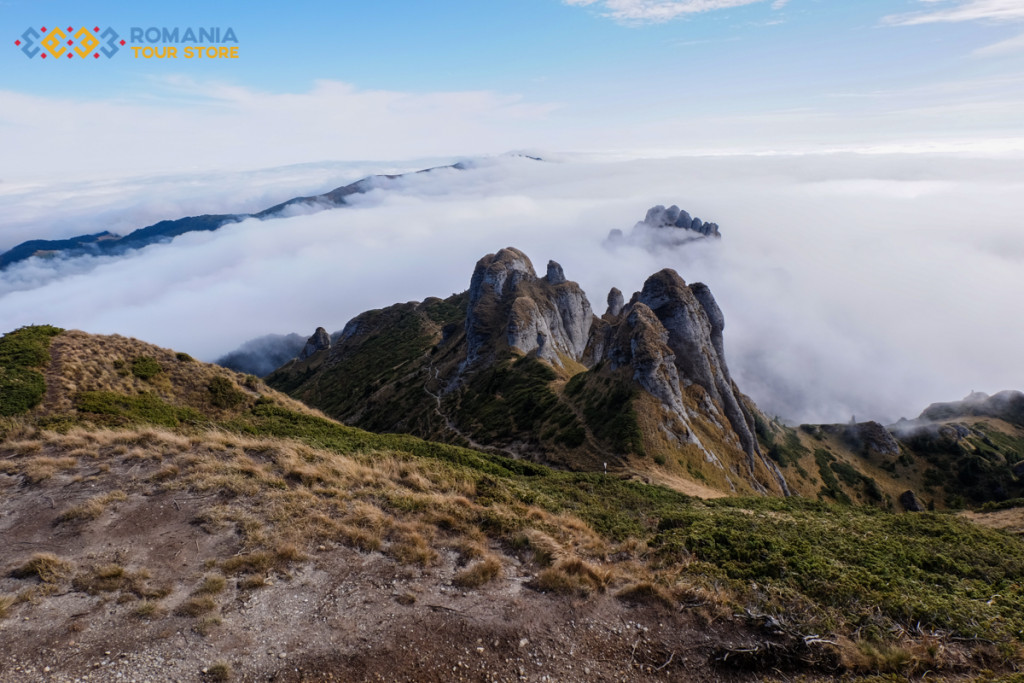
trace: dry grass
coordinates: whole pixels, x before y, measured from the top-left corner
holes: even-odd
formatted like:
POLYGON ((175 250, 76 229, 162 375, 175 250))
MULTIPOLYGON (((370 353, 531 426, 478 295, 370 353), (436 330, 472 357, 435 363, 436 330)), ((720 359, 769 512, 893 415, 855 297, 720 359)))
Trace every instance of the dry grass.
POLYGON ((58 472, 73 469, 77 466, 78 462, 77 458, 71 457, 54 457, 38 456, 30 459, 21 464, 19 469, 29 484, 36 484, 52 477, 58 472))
POLYGON ((453 580, 453 584, 462 588, 476 588, 493 581, 500 577, 502 572, 502 566, 500 560, 492 555, 485 558, 467 567, 456 574, 453 580))
POLYGON ((242 576, 238 583, 238 588, 241 590, 252 590, 264 587, 268 585, 265 576, 257 574, 242 576))
POLYGON ((158 602, 151 600, 141 600, 134 608, 131 613, 136 618, 149 620, 162 616, 165 610, 158 602))
POLYGON ((50 553, 36 553, 25 563, 11 572, 11 576, 23 579, 37 577, 42 583, 55 584, 69 577, 73 571, 73 564, 50 553))
POLYGON ((74 414, 76 394, 87 391, 111 391, 133 396, 149 392, 174 405, 195 407, 204 410, 219 410, 225 413, 236 412, 256 399, 256 393, 273 394, 276 400, 294 410, 309 414, 320 414, 290 398, 269 390, 260 381, 254 382, 242 374, 217 366, 197 362, 182 354, 134 339, 118 335, 104 336, 69 330, 54 338, 50 347, 51 354, 61 359, 59 375, 52 366, 47 373, 47 385, 53 388, 52 401, 44 411, 56 414, 74 414), (211 402, 210 382, 218 378, 226 380, 247 398, 245 402, 229 409, 216 408, 211 402), (132 370, 150 364, 160 367, 157 373, 140 372, 144 377, 136 376, 132 370), (152 363, 138 363, 143 358, 151 359, 152 363))
POLYGON ((554 566, 541 571, 533 581, 534 588, 544 591, 567 595, 586 596, 596 591, 603 592, 610 581, 611 575, 609 571, 589 563, 579 558, 572 558, 558 561, 554 566))
POLYGON ((617 593, 616 597, 625 602, 633 604, 659 604, 671 608, 676 605, 676 601, 672 594, 665 588, 647 580, 631 584, 617 593))
POLYGON ((134 572, 129 571, 121 564, 117 562, 112 562, 95 566, 90 569, 75 576, 72 582, 73 587, 77 590, 92 594, 107 593, 121 591, 125 599, 161 597, 166 594, 167 589, 153 589, 149 587, 148 582, 153 577, 149 570, 142 568, 134 572))
POLYGON ((233 670, 229 662, 221 660, 211 665, 203 670, 204 675, 211 681, 229 681, 233 674, 233 670))
POLYGON ((61 523, 72 521, 87 521, 99 518, 111 503, 127 500, 127 494, 120 490, 116 490, 92 497, 83 503, 72 507, 64 511, 56 518, 55 523, 61 523))
POLYGON ((17 597, 10 595, 0 595, 0 621, 8 617, 11 609, 17 603, 17 597))
POLYGON ((207 636, 214 630, 224 622, 219 615, 208 614, 199 618, 193 626, 193 630, 197 633, 203 636, 207 636))
POLYGON ((195 595, 215 595, 223 592, 226 586, 226 578, 218 574, 206 575, 198 588, 194 592, 195 595))
POLYGON ((217 604, 210 596, 192 596, 185 600, 175 608, 174 613, 179 616, 197 617, 217 609, 217 604))

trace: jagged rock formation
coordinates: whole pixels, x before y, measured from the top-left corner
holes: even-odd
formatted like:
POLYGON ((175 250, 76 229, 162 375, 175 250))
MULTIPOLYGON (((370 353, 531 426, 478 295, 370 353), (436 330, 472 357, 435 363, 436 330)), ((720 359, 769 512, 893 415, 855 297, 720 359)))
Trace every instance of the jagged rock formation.
POLYGON ((787 483, 777 467, 762 456, 754 434, 754 419, 730 375, 725 360, 723 336, 724 317, 708 287, 702 283, 687 286, 681 277, 672 269, 665 269, 650 277, 626 309, 626 323, 631 330, 628 348, 621 343, 609 345, 605 354, 614 367, 622 365, 625 357, 630 355, 635 379, 650 393, 660 399, 673 420, 685 428, 677 436, 697 445, 711 462, 718 457, 703 445, 690 424, 698 416, 722 428, 727 439, 736 441, 747 458, 747 467, 753 482, 758 483, 754 473, 762 466, 770 472, 779 488, 788 493, 787 483), (702 409, 699 414, 686 409, 681 399, 684 387, 697 396, 702 409))
POLYGON ((625 305, 623 293, 617 288, 613 287, 610 291, 607 298, 607 305, 606 316, 616 317, 620 314, 625 305))
POLYGON ((504 346, 526 354, 536 353, 537 357, 561 368, 568 360, 579 361, 585 350, 594 314, 585 295, 576 283, 567 281, 560 265, 549 261, 546 278, 538 278, 528 257, 517 249, 507 248, 484 257, 478 262, 471 280, 466 326, 468 348, 467 359, 469 366, 492 356, 504 346))
POLYGON ((301 352, 299 353, 298 358, 300 361, 308 358, 317 352, 330 349, 331 345, 331 337, 323 327, 318 327, 313 335, 307 341, 301 352))
MULTIPOLYGON (((604 315, 595 315, 585 294, 554 260, 539 277, 526 253, 510 247, 484 257, 475 266, 468 291, 443 299, 432 298, 365 312, 353 318, 327 347, 295 359, 267 377, 268 384, 353 425, 381 432, 403 432, 573 469, 604 471, 662 481, 699 496, 726 493, 795 494, 895 508, 907 487, 927 493, 929 505, 961 504, 953 498, 982 502, 1024 496, 1020 463, 1024 454, 1024 423, 1019 418, 1024 394, 974 395, 962 403, 930 406, 920 420, 885 427, 873 422, 791 428, 764 416, 738 388, 726 364, 725 317, 708 287, 701 283, 687 284, 677 272, 665 269, 649 277, 629 300, 612 288, 604 315)), ((326 347, 326 333, 317 332, 310 348, 326 347)))
POLYGON ((705 223, 699 218, 693 217, 686 211, 675 205, 666 208, 660 204, 648 210, 643 223, 654 228, 677 228, 694 232, 705 236, 720 237, 719 226, 714 223, 705 223))
POLYGON ((613 229, 606 240, 608 246, 615 246, 623 244, 630 244, 650 249, 667 246, 673 246, 707 238, 721 239, 718 223, 707 223, 674 205, 667 208, 662 205, 657 205, 648 210, 644 220, 635 224, 628 236, 618 229, 613 229))
POLYGON ((598 469, 604 461, 623 466, 646 454, 704 479, 725 490, 789 493, 787 483, 774 463, 764 457, 754 436, 753 405, 734 385, 724 359, 724 318, 708 288, 701 284, 689 286, 671 269, 653 275, 627 305, 618 288, 609 292, 607 313, 596 317, 583 290, 552 260, 540 278, 525 253, 510 247, 484 257, 475 266, 467 293, 444 300, 436 299, 364 313, 349 322, 326 354, 305 355, 268 377, 268 382, 348 422, 372 429, 409 432, 436 439, 445 439, 575 468, 598 469))

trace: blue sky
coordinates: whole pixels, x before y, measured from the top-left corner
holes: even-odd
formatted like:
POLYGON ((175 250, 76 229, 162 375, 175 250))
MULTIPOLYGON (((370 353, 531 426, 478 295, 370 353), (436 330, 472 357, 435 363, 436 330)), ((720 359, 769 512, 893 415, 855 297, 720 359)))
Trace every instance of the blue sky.
MULTIPOLYGON (((985 144, 1022 136, 1019 112, 1024 101, 1024 4, 1019 0, 637 0, 412 0, 346 1, 137 3, 1 0, 0 25, 8 47, 0 53, 0 144, 66 148, 72 139, 92 137, 122 151, 110 168, 148 170, 161 164, 177 169, 223 166, 227 143, 217 143, 222 131, 237 148, 240 128, 264 150, 239 152, 234 162, 246 166, 338 159, 471 154, 517 147, 582 151, 654 150, 774 150, 904 144, 985 144), (52 24, 113 26, 126 35, 132 26, 232 26, 239 38, 238 60, 136 59, 126 50, 109 60, 28 60, 13 43, 26 27, 52 24), (137 153, 142 140, 152 140, 151 158, 132 161, 125 148, 137 153), (310 110, 345 112, 335 129, 329 117, 310 110), (280 146, 275 141, 282 129, 290 129, 280 146), (299 130, 309 134, 304 145, 296 139, 299 130)), ((43 164, 0 164, 0 179, 38 174, 43 164)))

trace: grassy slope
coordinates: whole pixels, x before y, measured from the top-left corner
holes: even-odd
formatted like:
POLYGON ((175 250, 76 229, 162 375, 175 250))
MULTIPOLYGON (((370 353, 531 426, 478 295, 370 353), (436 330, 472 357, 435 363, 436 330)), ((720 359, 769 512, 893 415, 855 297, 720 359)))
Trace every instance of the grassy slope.
MULTIPOLYGON (((676 606, 700 604, 724 614, 739 611, 780 624, 785 633, 829 635, 836 657, 854 670, 921 671, 943 665, 945 654, 965 647, 987 664, 1019 660, 1024 624, 1024 541, 944 514, 901 515, 866 507, 839 506, 804 500, 754 499, 697 500, 665 488, 593 473, 573 473, 406 436, 369 433, 333 422, 244 377, 130 340, 66 333, 55 338, 63 371, 56 377, 53 359, 45 372, 61 391, 33 414, 2 423, 0 470, 24 487, 43 486, 52 479, 107 492, 63 513, 69 523, 85 523, 120 503, 180 490, 210 499, 200 517, 204 525, 230 530, 241 554, 223 559, 215 569, 256 585, 265 573, 303 560, 305 549, 327 542, 386 553, 400 562, 430 566, 442 552, 456 552, 470 582, 489 577, 513 555, 525 562, 539 588, 580 595, 603 590, 649 594, 676 606), (145 362, 138 378, 134 358, 153 358, 160 371, 145 362), (81 397, 104 397, 97 405, 81 397)), ((123 590, 125 598, 160 602, 159 590, 123 590)), ((29 558, 9 557, 6 572, 29 558)), ((95 567, 78 584, 88 586, 95 567)))

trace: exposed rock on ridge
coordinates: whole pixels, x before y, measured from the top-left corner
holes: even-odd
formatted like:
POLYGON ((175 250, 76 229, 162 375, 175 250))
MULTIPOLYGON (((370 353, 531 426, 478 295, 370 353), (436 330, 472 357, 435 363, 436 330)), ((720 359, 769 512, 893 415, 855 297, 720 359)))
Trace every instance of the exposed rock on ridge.
POLYGON ((705 222, 674 205, 667 208, 662 205, 657 205, 648 210, 644 220, 635 224, 628 236, 618 229, 611 230, 605 243, 610 246, 629 244, 649 249, 667 246, 673 246, 699 240, 721 238, 718 223, 705 222))
POLYGON ((317 352, 323 350, 329 350, 331 346, 331 341, 330 336, 323 327, 318 327, 313 335, 307 341, 298 357, 299 360, 305 360, 317 352))
POLYGON ((759 461, 769 470, 783 492, 789 493, 785 480, 776 466, 762 456, 754 434, 754 420, 730 375, 725 361, 723 337, 724 317, 707 286, 700 282, 688 287, 676 271, 665 269, 650 277, 625 311, 626 323, 631 330, 628 354, 621 340, 609 346, 605 356, 615 365, 622 365, 627 354, 634 370, 634 377, 648 392, 658 397, 680 424, 688 426, 684 438, 700 446, 710 459, 714 455, 699 442, 689 425, 693 416, 682 403, 681 388, 697 384, 707 395, 703 403, 705 417, 720 422, 723 413, 739 446, 746 455, 748 468, 753 474, 759 461))
POLYGON ((546 278, 538 278, 528 257, 516 248, 505 248, 494 254, 487 255, 478 262, 471 280, 466 321, 467 351, 467 366, 489 357, 503 345, 526 354, 532 353, 558 367, 562 367, 565 360, 580 361, 585 350, 594 316, 589 301, 576 283, 566 280, 561 266, 553 261, 549 263, 546 278))
POLYGON ((618 289, 610 290, 605 315, 596 317, 585 294, 553 260, 540 278, 528 256, 510 246, 478 260, 467 292, 447 298, 401 304, 361 314, 347 324, 323 361, 320 356, 282 368, 267 381, 352 424, 379 431, 403 431, 578 469, 600 468, 602 462, 643 470, 659 465, 675 472, 672 476, 696 478, 721 491, 790 493, 775 463, 763 457, 754 434, 753 405, 734 384, 724 357, 724 316, 706 285, 687 285, 675 271, 664 270, 650 277, 628 303, 618 289))

